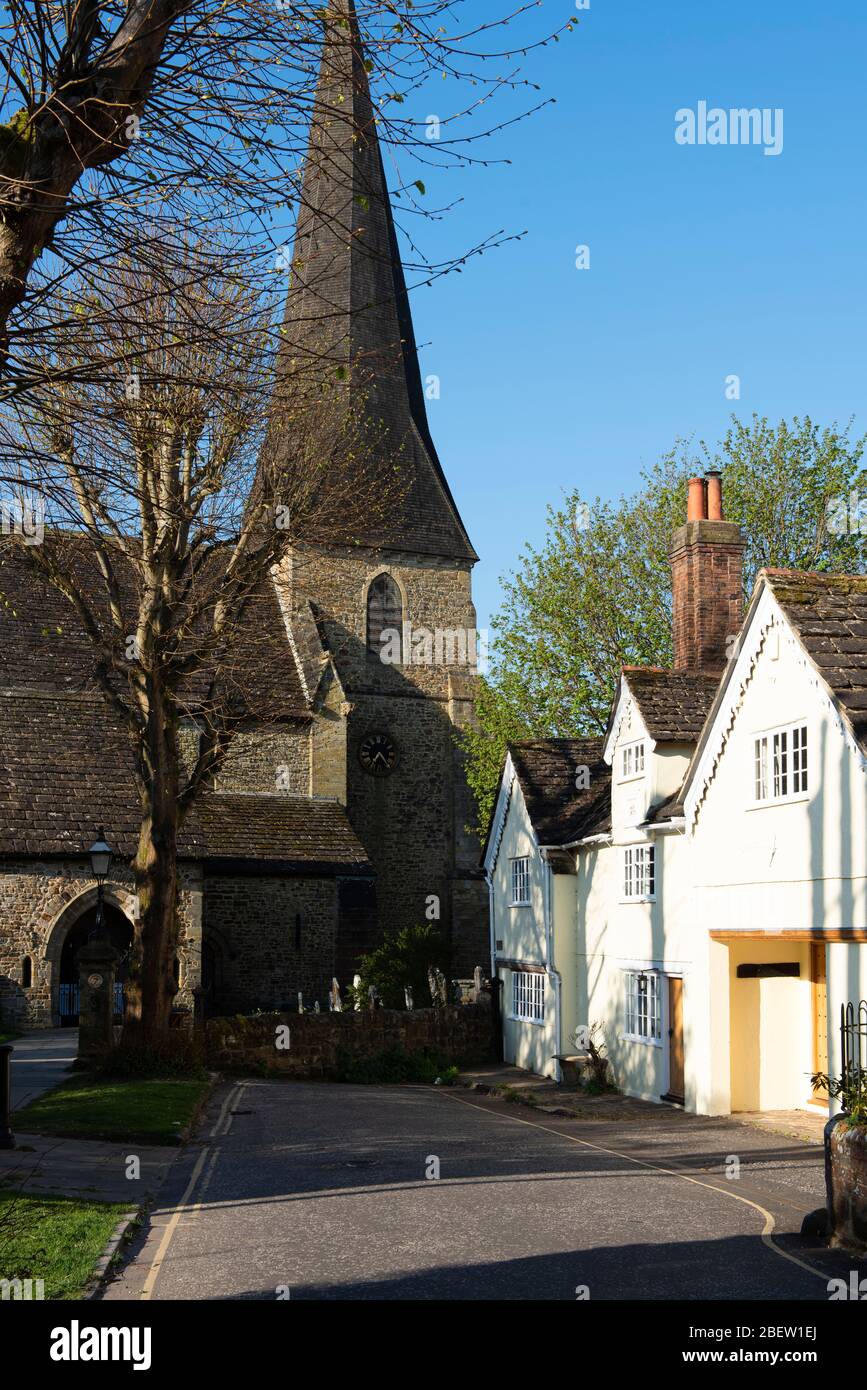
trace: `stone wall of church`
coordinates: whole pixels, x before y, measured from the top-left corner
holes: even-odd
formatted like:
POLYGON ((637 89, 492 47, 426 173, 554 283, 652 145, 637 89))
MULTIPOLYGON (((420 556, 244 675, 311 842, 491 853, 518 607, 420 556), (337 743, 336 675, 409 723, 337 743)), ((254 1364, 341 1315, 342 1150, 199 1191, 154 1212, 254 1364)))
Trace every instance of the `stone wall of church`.
POLYGON ((310 1008, 316 998, 324 1008, 333 973, 337 924, 337 892, 334 878, 309 879, 269 876, 209 875, 205 878, 203 929, 204 951, 212 953, 215 982, 206 1006, 211 1013, 249 1013, 259 1009, 296 1008, 299 990, 310 1008))
POLYGON ((346 805, 347 777, 346 721, 347 710, 343 692, 337 680, 333 677, 325 683, 311 732, 311 795, 318 797, 332 798, 346 805))
POLYGON ((246 729, 235 736, 216 784, 216 790, 222 792, 256 792, 271 793, 283 791, 298 795, 310 795, 310 724, 304 720, 290 723, 246 729))
MULTIPOLYGON (((347 811, 376 869, 377 932, 425 923, 435 911, 452 948, 452 970, 465 975, 489 960, 486 888, 479 867, 480 848, 476 836, 465 831, 473 810, 460 757, 455 745, 455 727, 472 717, 472 664, 438 662, 435 642, 432 661, 388 665, 366 651, 366 600, 370 581, 385 570, 395 579, 404 599, 404 621, 414 633, 422 629, 433 634, 473 633, 476 621, 469 566, 419 556, 305 551, 294 556, 290 580, 295 604, 304 594, 313 600, 332 649, 351 711, 348 721, 346 755, 347 811), (369 733, 387 733, 398 751, 392 774, 379 779, 362 770, 357 753, 369 733)), ((448 641, 441 641, 440 656, 448 655, 448 641)))
MULTIPOLYGON (((370 582, 384 571, 392 576, 400 588, 404 603, 404 618, 415 632, 465 634, 476 630, 476 613, 471 594, 471 567, 407 553, 394 553, 384 557, 365 550, 346 552, 307 549, 294 554, 287 586, 294 606, 302 595, 314 601, 345 687, 354 694, 364 690, 402 692, 407 682, 418 692, 447 699, 449 672, 457 668, 470 669, 469 661, 426 661, 422 643, 415 648, 420 659, 397 668, 368 658, 366 647, 366 599, 370 582)), ((443 655, 447 657, 451 643, 443 637, 443 655)))
MULTIPOLYGON (((10 861, 3 864, 0 873, 0 1022, 16 1028, 48 1028, 59 1024, 58 1004, 61 955, 65 938, 80 916, 95 904, 95 887, 88 861, 80 857, 62 861, 10 861), (31 984, 25 986, 25 957, 30 960, 31 984)), ((192 988, 198 983, 200 963, 201 871, 198 865, 181 865, 179 910, 181 933, 178 952, 181 986, 178 1005, 192 1007, 192 988)), ((136 911, 132 873, 123 866, 116 866, 105 886, 106 901, 119 908, 133 922, 136 911)))

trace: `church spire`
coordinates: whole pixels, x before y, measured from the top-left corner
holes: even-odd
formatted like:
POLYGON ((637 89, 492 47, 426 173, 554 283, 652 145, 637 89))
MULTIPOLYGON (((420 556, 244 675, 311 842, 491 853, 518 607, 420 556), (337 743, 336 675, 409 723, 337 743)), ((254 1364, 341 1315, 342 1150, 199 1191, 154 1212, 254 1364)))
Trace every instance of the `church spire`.
POLYGON ((354 0, 330 0, 307 152, 283 328, 280 404, 291 400, 295 383, 310 372, 344 380, 347 404, 372 424, 389 467, 402 475, 394 501, 371 521, 372 534, 353 538, 380 548, 403 550, 473 561, 477 558, 459 516, 430 434, 404 273, 400 259, 354 0))

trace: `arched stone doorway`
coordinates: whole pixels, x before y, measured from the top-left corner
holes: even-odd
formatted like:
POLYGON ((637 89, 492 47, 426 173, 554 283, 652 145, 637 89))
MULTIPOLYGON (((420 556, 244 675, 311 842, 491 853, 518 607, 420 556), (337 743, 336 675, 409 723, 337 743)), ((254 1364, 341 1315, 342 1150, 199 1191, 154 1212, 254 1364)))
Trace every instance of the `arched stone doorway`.
MULTIPOLYGON (((60 951, 57 1008, 60 1026, 76 1026, 78 1022, 79 978, 78 955, 89 939, 96 926, 96 905, 83 912, 68 929, 60 951)), ((130 948, 133 940, 132 924, 122 911, 111 903, 104 903, 103 918, 110 941, 120 958, 117 968, 115 992, 115 1018, 120 1022, 123 1012, 123 987, 127 972, 130 948)))

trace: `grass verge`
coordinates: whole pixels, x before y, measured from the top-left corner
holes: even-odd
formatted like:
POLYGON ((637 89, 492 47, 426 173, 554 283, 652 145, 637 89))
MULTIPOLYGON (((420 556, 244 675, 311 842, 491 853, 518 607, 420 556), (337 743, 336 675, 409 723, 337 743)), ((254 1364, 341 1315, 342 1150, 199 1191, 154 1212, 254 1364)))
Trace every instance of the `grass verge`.
POLYGON ((74 1299, 80 1297, 111 1235, 129 1204, 117 1204, 0 1189, 0 1280, 29 1279, 43 1281, 45 1299, 74 1299))
POLYGON ((14 1114, 13 1129, 25 1133, 39 1133, 82 1139, 98 1139, 172 1145, 182 1141, 210 1087, 208 1077, 186 1080, 166 1079, 116 1080, 78 1075, 14 1114))

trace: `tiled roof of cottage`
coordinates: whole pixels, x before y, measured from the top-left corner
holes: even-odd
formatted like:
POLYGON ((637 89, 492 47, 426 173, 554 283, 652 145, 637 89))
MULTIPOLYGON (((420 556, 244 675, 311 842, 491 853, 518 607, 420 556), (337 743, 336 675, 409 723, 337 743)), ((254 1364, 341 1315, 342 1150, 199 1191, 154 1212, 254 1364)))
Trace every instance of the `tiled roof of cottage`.
POLYGON ((587 739, 552 739, 519 741, 508 746, 535 833, 541 845, 567 845, 588 834, 600 833, 610 827, 610 769, 602 757, 603 741, 600 737, 587 739), (576 772, 583 767, 589 768, 589 787, 579 790, 576 786, 576 772))
MULTIPOLYGON (((41 692, 12 687, 0 690, 0 857, 82 856, 100 825, 121 857, 128 858, 136 851, 141 812, 133 779, 131 743, 100 695, 41 692)), ((351 872, 370 869, 365 851, 352 830, 342 807, 336 803, 286 795, 209 793, 195 804, 181 834, 180 857, 208 861, 256 861, 311 870, 351 872)))
POLYGON ((776 599, 832 694, 861 748, 867 755, 867 577, 773 569, 760 572, 767 581, 776 599))
POLYGON ((681 786, 678 791, 662 802, 651 808, 647 817, 648 823, 655 824, 682 817, 684 813, 683 800, 683 789, 681 786))
POLYGON ((631 666, 623 668, 623 675, 636 702, 649 735, 654 741, 693 743, 697 741, 719 685, 719 678, 656 668, 631 666))

